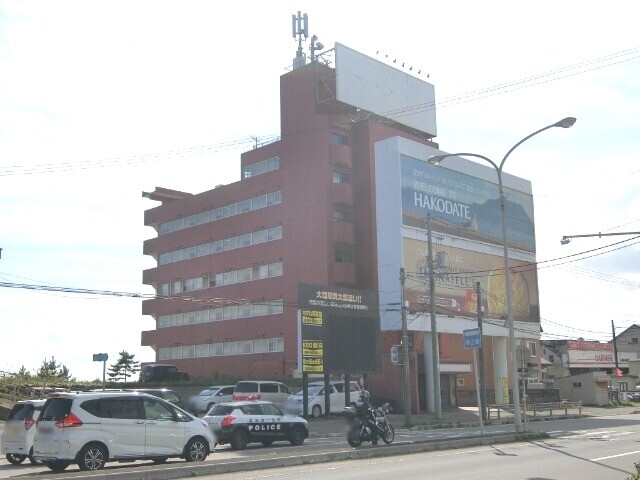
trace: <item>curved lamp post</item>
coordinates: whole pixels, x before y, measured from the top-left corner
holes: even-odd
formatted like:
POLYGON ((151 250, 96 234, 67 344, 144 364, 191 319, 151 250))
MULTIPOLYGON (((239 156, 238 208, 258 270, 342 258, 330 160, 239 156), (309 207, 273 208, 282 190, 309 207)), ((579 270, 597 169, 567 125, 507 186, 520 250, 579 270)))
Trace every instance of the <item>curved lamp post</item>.
POLYGON ((485 156, 473 153, 463 153, 447 154, 432 156, 427 160, 430 164, 437 165, 446 157, 457 156, 475 157, 487 161, 497 171, 499 189, 502 224, 503 250, 508 316, 507 320, 509 331, 509 345, 510 349, 509 362, 511 373, 511 382, 513 394, 515 428, 516 432, 523 432, 519 387, 516 358, 516 347, 513 317, 512 291, 510 275, 507 238, 506 231, 506 222, 505 201, 502 178, 502 169, 507 159, 514 150, 523 143, 534 136, 546 130, 554 127, 569 128, 576 122, 576 118, 572 117, 567 117, 555 123, 538 130, 525 137, 514 145, 506 154, 499 165, 492 160, 485 156))

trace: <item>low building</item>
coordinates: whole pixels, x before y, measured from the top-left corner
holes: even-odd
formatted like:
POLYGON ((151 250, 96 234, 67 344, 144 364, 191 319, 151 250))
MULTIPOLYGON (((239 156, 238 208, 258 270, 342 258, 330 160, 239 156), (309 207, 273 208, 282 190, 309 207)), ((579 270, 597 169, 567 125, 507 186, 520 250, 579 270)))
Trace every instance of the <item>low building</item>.
POLYGON ((559 389, 561 399, 573 401, 581 401, 586 405, 604 406, 609 404, 609 376, 603 372, 589 372, 556 379, 554 381, 555 388, 559 389))

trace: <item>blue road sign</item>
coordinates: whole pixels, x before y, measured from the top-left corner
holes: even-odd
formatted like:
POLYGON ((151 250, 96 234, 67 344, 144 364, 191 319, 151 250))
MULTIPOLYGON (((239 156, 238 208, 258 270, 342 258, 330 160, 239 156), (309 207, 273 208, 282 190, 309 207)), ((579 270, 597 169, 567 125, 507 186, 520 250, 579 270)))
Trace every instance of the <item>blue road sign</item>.
POLYGON ((482 344, 482 339, 480 333, 480 329, 478 328, 469 329, 463 330, 464 348, 467 349, 480 348, 482 344))

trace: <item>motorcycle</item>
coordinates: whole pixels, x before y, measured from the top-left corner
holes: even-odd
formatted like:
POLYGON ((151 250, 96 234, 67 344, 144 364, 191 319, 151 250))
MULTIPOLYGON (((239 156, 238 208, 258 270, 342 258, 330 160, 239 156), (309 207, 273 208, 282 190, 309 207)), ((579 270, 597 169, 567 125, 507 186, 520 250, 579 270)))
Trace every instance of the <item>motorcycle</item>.
POLYGON ((390 410, 390 405, 386 403, 380 407, 374 408, 369 404, 368 399, 362 397, 351 406, 343 408, 342 413, 346 420, 345 436, 350 446, 355 447, 359 447, 363 441, 370 442, 375 446, 380 437, 386 444, 390 444, 394 441, 395 433, 393 425, 387 420, 386 415, 390 410))

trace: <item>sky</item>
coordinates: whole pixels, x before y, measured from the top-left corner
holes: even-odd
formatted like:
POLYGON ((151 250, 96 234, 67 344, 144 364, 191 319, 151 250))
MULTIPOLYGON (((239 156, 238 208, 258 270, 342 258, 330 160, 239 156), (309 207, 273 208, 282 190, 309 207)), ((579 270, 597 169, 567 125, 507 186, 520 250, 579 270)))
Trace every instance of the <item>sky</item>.
MULTIPOLYGON (((509 158, 504 171, 531 180, 534 194, 537 256, 539 263, 621 242, 619 250, 600 249, 594 257, 570 263, 547 262, 540 265, 539 286, 543 337, 610 340, 612 319, 618 332, 640 320, 640 244, 630 236, 579 238, 564 246, 558 241, 565 235, 640 231, 640 41, 637 34, 640 2, 623 0, 612 3, 539 1, 526 5, 508 1, 415 2, 402 0, 377 6, 365 1, 227 2, 193 1, 0 1, 0 282, 153 294, 153 288, 142 284, 142 270, 154 267, 154 260, 142 254, 143 241, 156 235, 143 221, 144 211, 158 204, 140 195, 158 186, 196 193, 240 179, 240 153, 252 148, 253 138, 268 140, 279 134, 279 77, 288 71, 298 46, 291 33, 291 16, 298 11, 309 14, 309 29, 329 49, 337 42, 406 71, 411 67, 436 87, 437 141, 444 152, 475 152, 499 161, 520 138, 570 115, 578 119, 572 129, 550 129, 523 144, 509 158)), ((55 357, 79 379, 101 378, 102 364, 92 362, 92 353, 108 353, 111 363, 122 349, 135 354, 138 361, 154 361, 152 348, 140 346, 140 331, 154 329, 153 318, 141 316, 141 299, 28 290, 0 286, 0 371, 35 370, 45 358, 55 357)))

